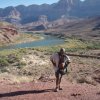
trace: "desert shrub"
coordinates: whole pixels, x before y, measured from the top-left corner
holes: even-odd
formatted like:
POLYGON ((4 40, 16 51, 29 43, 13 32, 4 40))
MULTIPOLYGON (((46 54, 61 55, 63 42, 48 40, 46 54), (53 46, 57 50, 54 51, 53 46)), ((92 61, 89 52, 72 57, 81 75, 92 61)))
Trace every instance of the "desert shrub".
POLYGON ((8 72, 9 74, 9 69, 8 71, 7 67, 3 67, 0 69, 0 73, 8 72))
POLYGON ((20 60, 20 56, 17 54, 12 54, 8 55, 8 59, 7 57, 9 63, 13 63, 21 61, 20 60))
POLYGON ((92 43, 86 47, 88 48, 86 49, 100 49, 100 43, 94 43, 96 42, 92 43))
POLYGON ((10 65, 9 64, 6 58, 0 58, 0 67, 6 66, 10 65))
POLYGON ((80 83, 85 83, 86 82, 86 78, 85 77, 81 77, 77 79, 77 82, 80 83))
POLYGON ((19 53, 23 53, 23 54, 27 53, 27 51, 24 47, 24 50, 23 48, 19 50, 19 53))
POLYGON ((20 69, 24 67, 25 65, 26 67, 26 63, 24 62, 19 62, 17 66, 19 66, 16 68, 20 69))

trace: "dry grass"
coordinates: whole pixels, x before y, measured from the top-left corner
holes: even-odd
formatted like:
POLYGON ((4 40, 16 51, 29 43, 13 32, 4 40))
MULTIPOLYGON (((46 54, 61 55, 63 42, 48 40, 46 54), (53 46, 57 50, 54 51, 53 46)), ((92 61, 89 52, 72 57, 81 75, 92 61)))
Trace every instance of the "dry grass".
MULTIPOLYGON (((18 64, 13 64, 9 67, 8 68, 6 72, 0 74, 1 77, 3 77, 3 75, 8 79, 9 79, 14 82, 23 82, 36 80, 40 78, 42 76, 54 76, 54 71, 51 63, 49 59, 50 58, 50 54, 47 52, 46 51, 42 52, 30 49, 29 49, 25 52, 27 52, 24 56, 23 54, 20 61, 24 63, 26 63, 19 66, 18 64), (5 76, 5 73, 9 74, 5 76), (13 79, 12 77, 13 75, 13 79)), ((100 71, 100 64, 99 59, 88 58, 74 57, 70 57, 71 59, 71 63, 68 68, 68 72, 67 76, 65 76, 67 80, 72 81, 72 82, 75 81, 79 83, 83 83, 95 85, 99 83, 99 75, 100 75, 99 73, 97 74, 98 71, 100 71)))
POLYGON ((98 77, 100 74, 95 74, 96 69, 97 70, 100 71, 100 64, 99 59, 85 58, 75 57, 70 58, 72 59, 72 62, 69 68, 69 73, 67 78, 71 81, 75 81, 79 83, 85 83, 94 85, 98 83, 93 79, 94 74, 95 75, 98 77))
POLYGON ((38 35, 29 34, 25 33, 19 33, 20 35, 21 36, 17 38, 14 42, 14 44, 20 43, 24 43, 38 40, 43 39, 43 37, 38 35))
MULTIPOLYGON (((27 50, 27 53, 21 53, 21 57, 19 61, 21 62, 15 62, 8 65, 10 66, 4 66, 3 70, 1 70, 0 75, 0 77, 2 77, 4 73, 4 77, 5 77, 11 80, 14 82, 17 81, 15 82, 20 82, 28 80, 27 81, 31 80, 30 81, 37 79, 38 79, 42 76, 40 75, 51 75, 53 72, 53 68, 52 68, 50 63, 49 56, 46 55, 42 52, 38 52, 34 50, 27 50), (9 75, 7 75, 5 76, 5 73, 9 75), (12 75, 14 78, 11 77, 12 75), (10 74, 10 77, 8 77, 9 76, 10 74)), ((16 52, 14 51, 15 54, 19 52, 16 52)), ((8 52, 7 54, 9 55, 8 52)))

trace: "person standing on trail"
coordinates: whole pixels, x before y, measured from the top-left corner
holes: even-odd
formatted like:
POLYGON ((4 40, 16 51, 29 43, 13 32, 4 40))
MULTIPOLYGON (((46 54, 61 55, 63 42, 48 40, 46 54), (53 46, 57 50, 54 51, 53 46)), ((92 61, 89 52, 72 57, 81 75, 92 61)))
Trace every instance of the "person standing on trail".
POLYGON ((64 48, 61 48, 60 51, 51 55, 50 60, 52 63, 55 71, 56 83, 56 87, 54 91, 57 92, 58 90, 62 90, 62 88, 60 86, 61 80, 63 75, 67 73, 67 66, 68 66, 70 62, 70 58, 67 56, 64 48))

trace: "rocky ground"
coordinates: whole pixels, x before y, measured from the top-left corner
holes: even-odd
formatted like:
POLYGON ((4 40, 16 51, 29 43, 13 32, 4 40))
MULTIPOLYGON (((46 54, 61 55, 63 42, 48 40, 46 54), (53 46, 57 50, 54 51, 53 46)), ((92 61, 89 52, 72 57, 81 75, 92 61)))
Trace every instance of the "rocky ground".
POLYGON ((68 74, 64 76, 61 85, 63 89, 63 90, 60 91, 56 93, 54 92, 55 84, 55 80, 53 68, 51 63, 49 59, 51 54, 49 53, 43 52, 39 52, 34 50, 30 50, 24 55, 22 57, 20 61, 22 64, 21 66, 17 66, 19 65, 15 63, 11 65, 13 67, 9 67, 9 68, 8 72, 1 73, 0 76, 0 100, 40 100, 38 99, 45 100, 100 100, 100 66, 99 59, 93 58, 88 58, 74 57, 70 57, 71 59, 71 63, 68 68, 68 74))
POLYGON ((24 82, 20 84, 11 84, 7 83, 7 80, 6 83, 2 82, 0 82, 0 100, 100 100, 100 85, 96 86, 91 85, 87 84, 81 84, 71 83, 64 79, 66 78, 63 78, 62 82, 62 86, 63 90, 61 90, 58 92, 54 92, 55 82, 55 81, 52 77, 50 80, 43 82, 41 82, 41 81, 24 83, 24 82))

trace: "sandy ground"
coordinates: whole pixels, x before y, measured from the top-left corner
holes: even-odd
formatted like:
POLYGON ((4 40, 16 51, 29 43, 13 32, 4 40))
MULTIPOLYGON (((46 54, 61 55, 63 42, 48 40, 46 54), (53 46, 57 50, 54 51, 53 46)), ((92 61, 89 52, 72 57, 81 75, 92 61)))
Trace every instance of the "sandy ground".
MULTIPOLYGON (((11 82, 14 81, 14 77, 11 77, 8 75, 13 72, 12 76, 13 75, 14 76, 17 70, 16 69, 8 74, 3 78, 4 77, 0 77, 0 100, 100 100, 100 82, 98 81, 98 84, 95 85, 91 84, 95 82, 90 80, 94 74, 95 76, 96 74, 98 80, 99 80, 100 69, 99 68, 99 59, 91 59, 81 58, 81 59, 77 57, 78 58, 71 58, 72 60, 72 62, 69 67, 70 67, 70 72, 68 75, 68 77, 64 76, 62 80, 61 87, 62 85, 63 90, 57 91, 59 92, 54 92, 55 84, 55 78, 54 76, 46 78, 44 76, 44 78, 39 76, 38 80, 34 80, 30 82, 21 82, 19 83, 15 82, 11 82), (77 77, 77 76, 81 76, 78 78, 80 78, 84 76, 86 78, 86 82, 80 83, 78 83, 75 81, 73 79, 78 80, 77 77), (70 83, 68 79, 72 78, 72 83, 70 80, 70 83), (91 78, 88 78, 89 77, 91 78)), ((38 72, 33 79, 41 72, 46 74, 45 72, 49 71, 51 73, 52 69, 50 66, 49 58, 44 55, 40 53, 40 54, 36 52, 29 54, 22 57, 22 62, 26 62, 26 66, 25 66, 21 69, 23 70, 19 69, 18 72, 21 71, 21 74, 25 68, 26 72, 28 70, 31 72, 35 71, 34 74, 36 71, 38 72), (42 57, 42 61, 41 59, 42 57), (41 63, 38 63, 39 62, 41 63), (39 70, 40 69, 42 70, 39 70)), ((15 68, 15 66, 13 67, 15 68)))
POLYGON ((83 84, 71 83, 69 82, 64 78, 63 77, 61 85, 62 87, 64 89, 57 92, 54 92, 55 83, 55 79, 53 78, 46 81, 45 79, 45 82, 38 80, 40 81, 32 82, 22 83, 18 84, 16 83, 12 84, 8 83, 5 81, 1 81, 0 84, 0 100, 100 100, 100 87, 99 85, 95 86, 88 84, 83 84))

